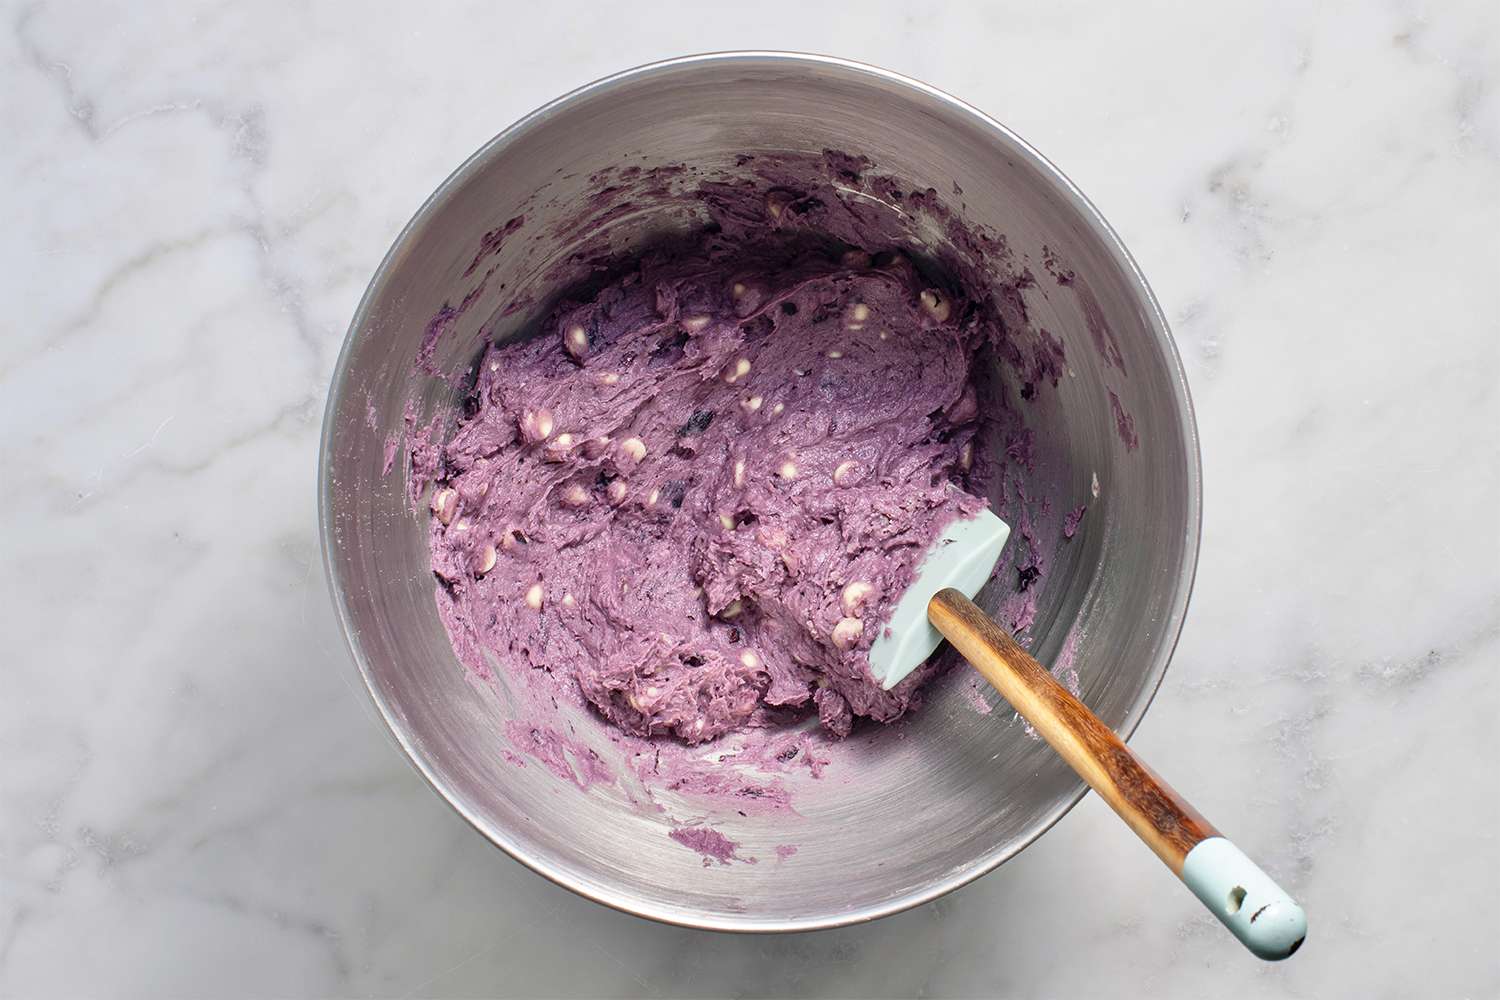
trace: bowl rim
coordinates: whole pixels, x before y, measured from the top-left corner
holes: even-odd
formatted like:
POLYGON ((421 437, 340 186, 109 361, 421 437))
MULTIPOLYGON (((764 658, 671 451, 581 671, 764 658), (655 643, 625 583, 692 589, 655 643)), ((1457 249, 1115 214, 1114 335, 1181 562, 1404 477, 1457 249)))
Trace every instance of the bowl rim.
POLYGON ((1176 411, 1189 454, 1187 535, 1176 598, 1163 624, 1166 639, 1118 733, 1126 740, 1135 732, 1157 694, 1180 638, 1196 577, 1202 533, 1202 461, 1194 408, 1182 361, 1165 316, 1140 267, 1099 211, 1060 169, 1011 129, 967 102, 901 73, 843 57, 789 51, 744 50, 709 52, 650 62, 594 80, 535 109, 484 143, 437 187, 400 231, 374 273, 350 322, 334 368, 321 427, 318 463, 318 523, 325 576, 346 645, 363 681, 365 692, 408 761, 437 795, 494 845, 532 871, 558 885, 613 909, 674 926, 707 930, 758 933, 800 932, 849 926, 895 914, 939 898, 986 875, 1032 844, 1067 814, 1089 790, 1082 781, 1024 835, 943 878, 874 904, 845 912, 764 920, 748 915, 699 912, 690 907, 658 904, 596 882, 585 881, 530 855, 507 830, 494 828, 446 789, 424 753, 401 728, 398 714, 377 689, 353 620, 334 556, 332 450, 336 414, 346 390, 353 345, 409 241, 471 176, 534 127, 585 98, 624 84, 698 65, 734 63, 834 69, 913 89, 980 125, 1021 156, 1068 202, 1132 283, 1168 365, 1176 411))

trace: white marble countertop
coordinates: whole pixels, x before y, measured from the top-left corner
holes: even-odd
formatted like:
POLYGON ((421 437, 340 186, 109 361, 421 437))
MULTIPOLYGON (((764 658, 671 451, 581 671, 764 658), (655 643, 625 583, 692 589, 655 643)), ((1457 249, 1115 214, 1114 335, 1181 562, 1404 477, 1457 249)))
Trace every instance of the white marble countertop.
POLYGON ((0 468, 9 510, 0 529, 0 996, 830 995, 1494 997, 1500 994, 1497 956, 1500 571, 1500 10, 1493 3, 1294 5, 969 4, 741 5, 422 4, 392 12, 357 3, 141 5, 5 3, 0 42, 0 290, 0 468), (357 298, 397 230, 450 169, 512 119, 569 88, 616 69, 682 52, 754 47, 836 52, 905 71, 979 104, 1039 146, 1095 200, 1141 262, 1175 326, 1197 400, 1205 460, 1206 524, 1195 602, 1172 670, 1135 744, 1305 902, 1313 928, 1305 950, 1279 966, 1252 961, 1091 795, 1053 831, 1004 868, 940 902, 865 927, 774 939, 710 935, 659 926, 606 910, 544 882, 489 846, 425 788, 377 728, 346 661, 315 549, 316 432, 332 365, 357 298))

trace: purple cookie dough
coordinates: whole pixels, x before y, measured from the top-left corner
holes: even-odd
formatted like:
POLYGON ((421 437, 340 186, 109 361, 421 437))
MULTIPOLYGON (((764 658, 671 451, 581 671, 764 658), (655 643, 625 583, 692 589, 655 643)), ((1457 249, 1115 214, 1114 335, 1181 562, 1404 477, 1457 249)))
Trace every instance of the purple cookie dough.
MULTIPOLYGON (((1057 380, 1062 348, 1043 334, 1033 355, 1023 355, 1004 331, 1020 301, 1002 287, 999 302, 966 277, 943 281, 895 247, 900 241, 823 188, 706 184, 697 193, 714 220, 699 239, 647 252, 552 309, 537 337, 487 348, 464 416, 445 445, 408 419, 415 489, 433 479, 431 545, 439 608, 460 657, 483 674, 482 658, 570 679, 604 718, 633 736, 673 735, 691 744, 816 713, 825 730, 843 737, 859 716, 890 723, 908 710, 938 666, 930 663, 887 692, 869 676, 868 651, 931 541, 951 519, 976 512, 995 467, 978 437, 995 431, 996 388, 975 360, 991 346, 1031 383, 1057 380)), ((1012 422, 1000 454, 1026 469, 1032 466, 1029 433, 1012 422)), ((909 205, 940 211, 929 191, 908 195, 909 205)), ((1021 591, 1042 571, 1034 552, 1021 591)))
POLYGON ((700 854, 706 867, 716 861, 722 866, 733 860, 747 860, 753 863, 755 858, 744 859, 738 853, 738 844, 712 828, 704 826, 677 827, 667 834, 672 840, 700 854))

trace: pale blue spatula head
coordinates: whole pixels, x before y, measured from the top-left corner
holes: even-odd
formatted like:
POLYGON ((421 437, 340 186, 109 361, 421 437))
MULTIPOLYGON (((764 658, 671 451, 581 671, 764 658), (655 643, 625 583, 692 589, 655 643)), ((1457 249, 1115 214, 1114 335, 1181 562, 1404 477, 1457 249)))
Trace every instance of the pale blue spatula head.
POLYGON ((945 588, 952 588, 972 599, 988 580, 1010 534, 1009 526, 987 508, 972 518, 955 520, 940 535, 917 568, 915 579, 898 601, 887 626, 873 643, 869 657, 872 674, 884 689, 890 689, 919 666, 936 650, 944 638, 928 621, 927 608, 932 595, 945 588))

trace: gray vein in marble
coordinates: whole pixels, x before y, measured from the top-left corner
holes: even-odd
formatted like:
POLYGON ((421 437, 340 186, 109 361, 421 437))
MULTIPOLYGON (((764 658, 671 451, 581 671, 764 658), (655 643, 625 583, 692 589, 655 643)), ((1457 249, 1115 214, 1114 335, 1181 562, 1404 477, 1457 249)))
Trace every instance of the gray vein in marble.
POLYGON ((323 920, 284 909, 255 903, 227 893, 201 894, 187 893, 185 897, 207 905, 268 922, 279 929, 290 931, 311 938, 325 951, 339 982, 347 982, 351 969, 339 932, 323 920))
MULTIPOLYGON (((239 451, 271 435, 285 433, 291 430, 303 430, 315 420, 315 399, 301 399, 277 409, 270 419, 245 429, 221 441, 212 453, 192 462, 168 462, 154 457, 134 463, 129 470, 114 476, 108 476, 116 465, 107 465, 96 472, 91 480, 98 488, 108 477, 111 488, 117 490, 131 485, 144 476, 159 476, 172 480, 184 480, 234 458, 239 451)), ((97 489, 77 492, 73 506, 74 511, 86 507, 99 494, 97 489)), ((141 457, 151 441, 125 454, 124 459, 141 457)))
MULTIPOLYGON (((216 107, 202 100, 161 104, 127 113, 101 130, 95 119, 95 103, 73 85, 73 70, 68 64, 50 57, 30 37, 27 28, 38 5, 24 10, 16 21, 15 33, 34 68, 57 79, 65 106, 90 139, 96 143, 134 122, 164 114, 187 113, 204 114, 213 127, 227 135, 232 156, 249 168, 237 187, 251 209, 250 218, 233 227, 251 237, 260 253, 262 282, 289 319, 299 338, 307 348, 313 375, 319 371, 323 339, 329 331, 314 330, 306 314, 303 283, 295 275, 278 266, 271 225, 255 191, 256 178, 264 172, 269 142, 263 109, 253 105, 237 112, 216 107)), ((108 277, 94 298, 96 303, 121 279, 160 259, 164 251, 189 251, 198 247, 199 236, 164 246, 148 248, 108 277)), ((86 323, 86 319, 70 326, 73 330, 86 323)), ((7 372, 0 367, 0 380, 7 372)), ((211 231, 200 238, 212 237, 211 231)))

